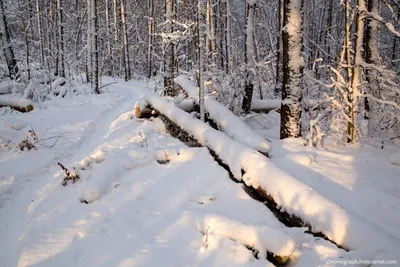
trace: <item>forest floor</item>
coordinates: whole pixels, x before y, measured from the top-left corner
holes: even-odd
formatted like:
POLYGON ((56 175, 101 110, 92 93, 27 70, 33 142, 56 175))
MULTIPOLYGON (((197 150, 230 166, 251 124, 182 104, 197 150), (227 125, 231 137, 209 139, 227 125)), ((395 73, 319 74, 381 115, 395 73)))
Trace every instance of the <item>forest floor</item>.
MULTIPOLYGON (((11 112, 3 107, 0 112, 0 266, 47 266, 120 266, 274 266, 265 259, 256 259, 251 251, 241 244, 255 232, 254 240, 272 238, 262 234, 263 225, 283 230, 297 239, 299 243, 288 266, 334 266, 333 260, 352 260, 352 252, 347 252, 324 240, 289 228, 270 220, 270 211, 262 204, 247 195, 241 185, 233 182, 226 171, 217 164, 205 148, 190 148, 165 132, 163 123, 159 119, 143 120, 134 118, 134 104, 147 86, 140 82, 119 82, 112 85, 101 95, 81 95, 71 98, 59 98, 43 103, 28 113, 11 112), (209 232, 209 224, 220 224, 228 228, 238 226, 245 233, 241 240, 233 240, 225 231, 209 232), (79 181, 62 187, 63 173, 57 162, 72 170, 73 165, 78 167, 79 181), (29 137, 36 149, 21 151, 14 146, 27 138, 29 130, 34 130, 39 141, 29 137)), ((327 198, 400 239, 400 167, 390 163, 389 156, 400 149, 392 144, 381 149, 381 142, 363 141, 357 146, 327 146, 318 150, 305 146, 298 140, 277 141, 278 114, 272 113, 246 117, 246 122, 272 141, 271 159, 276 165, 302 182, 312 187, 327 198)), ((344 262, 336 262, 338 266, 344 262)))

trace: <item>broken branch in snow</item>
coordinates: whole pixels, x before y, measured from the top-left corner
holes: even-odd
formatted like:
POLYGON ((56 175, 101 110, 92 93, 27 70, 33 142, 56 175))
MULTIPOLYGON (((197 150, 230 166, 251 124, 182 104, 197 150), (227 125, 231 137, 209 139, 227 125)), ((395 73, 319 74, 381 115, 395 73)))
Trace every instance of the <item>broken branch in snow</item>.
POLYGON ((64 186, 66 186, 68 183, 68 181, 72 181, 72 183, 74 183, 80 179, 79 173, 77 175, 75 167, 74 167, 72 172, 67 169, 62 163, 58 162, 57 165, 65 172, 65 176, 63 181, 62 184, 64 186))

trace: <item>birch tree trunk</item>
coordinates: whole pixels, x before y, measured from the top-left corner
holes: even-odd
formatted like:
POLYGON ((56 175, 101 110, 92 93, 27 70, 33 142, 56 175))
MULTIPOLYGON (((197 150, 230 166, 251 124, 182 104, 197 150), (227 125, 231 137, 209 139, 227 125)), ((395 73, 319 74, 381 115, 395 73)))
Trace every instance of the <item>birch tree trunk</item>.
MULTIPOLYGON (((348 121, 347 132, 348 137, 347 142, 350 143, 357 143, 357 126, 358 106, 358 102, 360 94, 359 88, 361 77, 361 65, 363 57, 363 50, 364 28, 364 15, 362 12, 358 11, 356 20, 356 37, 354 51, 354 63, 352 68, 351 79, 351 85, 348 89, 348 100, 350 104, 348 111, 348 114, 350 121, 348 121)), ((358 0, 357 2, 358 10, 365 10, 366 10, 366 4, 365 0, 358 0)))
POLYGON ((203 24, 203 9, 201 0, 197 0, 197 19, 198 41, 198 58, 199 70, 198 77, 199 97, 200 115, 200 119, 201 121, 205 121, 205 117, 204 96, 204 79, 203 75, 204 67, 204 45, 203 28, 202 30, 203 24))
POLYGON ((0 0, 0 32, 3 50, 9 72, 10 77, 12 80, 16 80, 19 76, 18 72, 19 72, 18 68, 13 49, 11 43, 10 35, 9 34, 7 22, 4 10, 4 7, 3 0, 0 0))
POLYGON ((275 89, 274 92, 276 97, 282 94, 283 69, 282 68, 282 39, 283 19, 283 5, 282 0, 278 0, 278 29, 279 35, 277 36, 276 51, 277 58, 276 65, 275 89))
POLYGON ((111 56, 111 52, 110 35, 109 17, 109 0, 105 0, 105 13, 106 31, 107 49, 107 57, 109 57, 111 56))
POLYGON ((124 75, 125 81, 128 81, 131 77, 129 53, 129 49, 128 38, 126 20, 125 0, 120 0, 120 9, 121 15, 120 13, 122 25, 123 50, 124 66, 124 75))
POLYGON ((91 12, 92 18, 91 16, 92 24, 92 34, 91 32, 92 40, 92 44, 93 72, 92 76, 93 78, 94 92, 98 94, 100 93, 99 88, 99 68, 98 47, 98 30, 97 5, 97 1, 99 0, 91 0, 91 12))
POLYGON ((174 86, 175 66, 175 46, 171 36, 174 30, 173 26, 174 14, 174 0, 165 0, 166 9, 165 13, 166 21, 166 28, 164 41, 164 86, 166 95, 174 96, 176 94, 174 86))
POLYGON ((207 0, 206 13, 206 28, 207 26, 206 35, 206 43, 207 45, 206 50, 207 58, 209 62, 209 68, 211 71, 215 71, 216 60, 215 55, 216 57, 215 36, 215 26, 214 13, 213 0, 207 0))
POLYGON ((153 51, 153 22, 154 18, 153 17, 154 9, 154 5, 152 0, 148 0, 148 9, 149 13, 148 24, 148 42, 147 61, 147 76, 149 79, 152 75, 152 67, 153 55, 152 57, 153 51))
POLYGON ((86 37, 87 41, 86 47, 87 57, 86 67, 87 69, 86 74, 87 81, 88 83, 92 83, 92 37, 91 31, 92 33, 92 8, 91 1, 93 0, 87 0, 87 39, 86 37))
MULTIPOLYGON (((379 65, 380 58, 379 43, 380 38, 379 29, 379 22, 371 18, 368 18, 366 27, 365 28, 364 54, 364 59, 367 64, 379 65)), ((367 83, 366 85, 367 89, 367 93, 378 97, 379 85, 377 79, 378 75, 378 71, 368 68, 365 71, 367 83)), ((367 8, 369 12, 378 14, 379 8, 379 2, 376 0, 368 0, 367 8)), ((364 119, 368 120, 370 116, 370 105, 367 97, 365 97, 364 100, 365 111, 364 115, 364 119)))
POLYGON ((230 70, 231 66, 235 65, 234 64, 232 54, 232 31, 231 12, 231 5, 230 1, 232 0, 225 0, 226 2, 226 32, 225 36, 226 38, 226 42, 225 40, 226 46, 227 61, 226 73, 228 74, 230 70))
POLYGON ((304 59, 302 55, 302 0, 284 0, 283 25, 282 39, 283 41, 283 77, 282 94, 280 139, 291 138, 296 138, 301 136, 301 112, 302 90, 303 71, 304 65, 304 59))
POLYGON ((36 14, 37 26, 39 42, 40 54, 40 62, 43 67, 44 65, 44 40, 42 30, 42 23, 40 9, 39 0, 36 0, 36 14))
POLYGON ((250 109, 252 98, 254 86, 253 82, 254 78, 254 51, 253 46, 254 42, 253 37, 254 19, 254 15, 256 6, 256 1, 252 0, 247 0, 246 17, 246 30, 245 53, 246 77, 245 83, 244 94, 242 105, 243 112, 248 113, 250 112, 250 109))
POLYGON ((65 62, 64 55, 65 57, 64 48, 64 31, 63 22, 64 24, 63 17, 63 11, 62 0, 57 0, 57 7, 58 27, 58 45, 59 49, 60 63, 59 74, 61 77, 65 77, 65 62))

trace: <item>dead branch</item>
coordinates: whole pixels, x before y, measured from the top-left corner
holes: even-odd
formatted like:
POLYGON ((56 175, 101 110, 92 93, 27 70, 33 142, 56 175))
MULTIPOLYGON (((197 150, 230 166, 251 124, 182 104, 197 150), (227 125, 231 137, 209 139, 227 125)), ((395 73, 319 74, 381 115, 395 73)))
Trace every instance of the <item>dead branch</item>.
POLYGON ((80 178, 79 174, 76 173, 76 171, 75 167, 74 167, 72 172, 67 169, 62 163, 58 162, 57 165, 65 172, 65 176, 63 180, 62 185, 65 186, 68 184, 68 181, 72 180, 72 184, 73 183, 77 182, 80 178))

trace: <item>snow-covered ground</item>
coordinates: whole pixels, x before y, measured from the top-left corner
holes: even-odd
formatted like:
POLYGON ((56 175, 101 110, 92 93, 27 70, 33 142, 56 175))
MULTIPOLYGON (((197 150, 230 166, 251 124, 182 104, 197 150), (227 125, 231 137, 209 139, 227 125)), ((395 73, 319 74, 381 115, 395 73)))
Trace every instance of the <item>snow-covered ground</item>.
MULTIPOLYGON (((233 182, 226 171, 216 163, 205 148, 190 148, 165 133, 163 124, 159 119, 139 120, 134 117, 134 105, 146 89, 144 84, 137 82, 121 82, 109 86, 106 93, 99 95, 83 95, 68 99, 58 99, 44 103, 29 113, 8 112, 5 108, 0 109, 0 258, 0 266, 47 266, 155 266, 274 266, 264 258, 265 250, 281 253, 292 253, 290 266, 331 266, 332 261, 356 259, 352 252, 346 252, 325 240, 303 233, 303 229, 290 229, 281 224, 265 206, 249 197, 240 185, 233 182), (12 146, 24 140, 32 128, 39 139, 36 150, 22 151, 12 146), (74 184, 60 185, 65 175, 56 162, 61 163, 71 170, 75 166, 81 180, 74 184), (257 260, 247 246, 259 251, 257 260)), ((314 150, 292 140, 282 142, 273 140, 271 153, 273 162, 284 171, 315 189, 322 195, 394 236, 400 240, 400 166, 390 164, 390 155, 396 152, 396 147, 391 146, 382 150, 372 145, 314 150)), ((276 129, 272 112, 260 132, 273 139, 276 129)))

